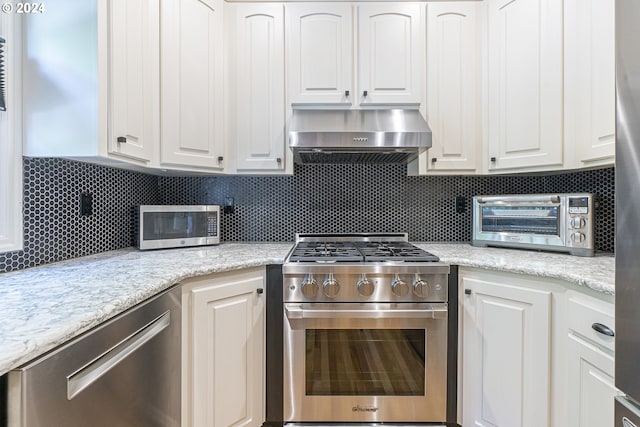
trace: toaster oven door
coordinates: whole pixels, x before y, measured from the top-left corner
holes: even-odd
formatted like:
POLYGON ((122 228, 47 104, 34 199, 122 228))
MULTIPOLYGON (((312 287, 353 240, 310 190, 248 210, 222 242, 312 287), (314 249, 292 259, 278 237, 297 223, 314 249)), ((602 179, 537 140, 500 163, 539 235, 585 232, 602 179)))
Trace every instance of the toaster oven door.
POLYGON ((500 243, 504 245, 539 247, 549 246, 553 247, 565 246, 565 225, 566 199, 559 196, 533 196, 528 198, 510 197, 479 197, 474 200, 474 216, 473 233, 474 243, 483 241, 500 243))

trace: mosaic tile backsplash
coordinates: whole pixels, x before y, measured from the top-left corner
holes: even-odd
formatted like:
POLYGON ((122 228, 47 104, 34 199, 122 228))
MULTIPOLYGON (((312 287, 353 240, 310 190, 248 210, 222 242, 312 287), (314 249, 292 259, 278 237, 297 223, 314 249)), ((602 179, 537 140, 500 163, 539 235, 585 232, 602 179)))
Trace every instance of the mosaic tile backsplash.
POLYGON ((24 251, 0 253, 0 273, 131 246, 133 226, 132 207, 139 204, 223 204, 225 197, 234 197, 235 213, 222 214, 221 228, 223 241, 293 241, 296 232, 407 232, 412 241, 469 241, 471 237, 471 196, 479 194, 505 194, 561 192, 593 192, 599 196, 595 233, 597 250, 612 252, 614 247, 614 168, 541 176, 442 176, 408 177, 404 165, 314 165, 296 166, 295 176, 250 177, 246 176, 188 177, 161 177, 61 159, 39 159, 25 158, 24 163, 24 251), (79 216, 79 196, 84 190, 93 194, 93 216, 79 216), (455 213, 454 201, 455 196, 462 196, 468 205, 463 213, 455 213))
POLYGON ((223 241, 293 241, 296 232, 407 232, 411 241, 470 241, 472 226, 472 199, 473 195, 568 192, 592 192, 598 195, 599 202, 596 214, 595 241, 597 250, 612 252, 614 248, 614 169, 610 168, 554 175, 468 176, 407 176, 403 165, 296 165, 295 175, 288 177, 209 177, 159 178, 159 188, 166 204, 223 204, 225 197, 234 197, 235 213, 222 215, 221 228, 223 241), (456 213, 453 202, 456 196, 463 196, 467 205, 463 213, 456 213))
POLYGON ((158 178, 155 176, 107 167, 60 159, 24 158, 24 250, 0 254, 0 273, 131 246, 133 221, 131 207, 140 204, 156 204, 161 200, 158 188, 158 178), (80 217, 80 192, 91 192, 93 201, 93 215, 80 217))

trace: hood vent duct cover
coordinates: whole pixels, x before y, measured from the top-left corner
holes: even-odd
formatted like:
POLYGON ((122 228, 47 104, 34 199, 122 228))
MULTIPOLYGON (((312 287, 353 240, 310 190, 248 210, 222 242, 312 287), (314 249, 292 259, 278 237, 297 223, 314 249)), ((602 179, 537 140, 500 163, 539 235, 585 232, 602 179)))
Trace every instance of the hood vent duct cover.
POLYGON ((408 163, 431 146, 431 130, 418 110, 391 109, 381 110, 294 110, 290 124, 289 145, 294 154, 294 160, 298 163, 325 163, 332 164, 375 163, 408 163))

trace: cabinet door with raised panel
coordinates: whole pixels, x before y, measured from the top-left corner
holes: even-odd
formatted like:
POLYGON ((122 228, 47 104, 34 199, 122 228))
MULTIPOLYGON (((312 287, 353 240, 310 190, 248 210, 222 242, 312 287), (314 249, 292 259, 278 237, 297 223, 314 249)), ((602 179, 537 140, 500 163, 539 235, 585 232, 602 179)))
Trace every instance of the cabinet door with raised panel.
POLYGON ((222 0, 162 0, 161 7, 161 139, 160 161, 161 165, 174 165, 219 170, 224 167, 223 123, 222 40, 222 0))
POLYGON ((285 8, 288 62, 288 95, 290 104, 322 104, 351 105, 353 96, 353 46, 352 23, 352 7, 350 3, 327 3, 316 2, 312 3, 287 4, 285 8))
POLYGON ((615 388, 613 375, 614 365, 613 355, 605 352, 577 335, 570 333, 568 337, 569 342, 567 350, 569 355, 568 367, 569 381, 568 397, 569 425, 577 427, 614 427, 614 397, 619 394, 615 388))
POLYGON ((265 350, 264 345, 265 323, 264 311, 265 303, 265 277, 264 268, 189 279, 183 283, 183 335, 185 359, 183 363, 183 425, 195 427, 253 427, 262 425, 264 418, 265 382, 264 378, 265 350))
POLYGON ((612 164, 615 153, 615 95, 614 18, 615 0, 565 0, 565 133, 569 147, 573 147, 578 157, 576 166, 581 167, 593 165, 612 164))
POLYGON ((614 356, 615 338, 614 303, 606 301, 570 290, 567 294, 567 312, 568 328, 566 332, 567 352, 567 373, 559 372, 567 377, 568 387, 564 401, 567 408, 567 425, 578 427, 614 427, 614 397, 619 394, 614 385, 614 356))
POLYGON ((563 0, 488 0, 488 123, 489 171, 562 167, 563 161, 563 0))
POLYGON ((238 4, 236 11, 236 44, 235 48, 236 62, 236 151, 237 155, 236 164, 238 170, 283 170, 286 141, 285 121, 284 58, 284 39, 283 6, 279 4, 238 4))
POLYGON ((549 425, 550 343, 550 318, 551 292, 521 287, 514 284, 489 281, 463 274, 461 278, 463 317, 463 427, 544 427, 549 425))
POLYGON ((158 143, 159 125, 158 119, 159 109, 159 0, 110 0, 109 5, 109 23, 108 34, 109 64, 108 149, 111 153, 143 161, 151 161, 154 145, 158 143))
POLYGON ((473 172, 478 169, 479 152, 482 145, 479 111, 481 98, 480 86, 481 70, 481 34, 480 21, 483 6, 482 2, 438 2, 427 5, 427 112, 428 122, 432 130, 432 146, 429 150, 427 169, 435 171, 447 171, 452 170, 473 172))
POLYGON ((421 102, 422 81, 424 74, 424 26, 423 5, 416 3, 367 3, 358 5, 358 93, 355 99, 360 104, 394 104, 417 105, 421 102))

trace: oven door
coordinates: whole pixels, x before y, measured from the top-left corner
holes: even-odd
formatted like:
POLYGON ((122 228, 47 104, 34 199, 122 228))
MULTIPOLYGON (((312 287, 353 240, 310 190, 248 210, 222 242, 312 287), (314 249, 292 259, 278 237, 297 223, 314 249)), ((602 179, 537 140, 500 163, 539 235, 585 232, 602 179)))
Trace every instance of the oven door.
POLYGON ((284 307, 284 412, 284 420, 290 422, 444 422, 446 418, 447 340, 447 304, 407 303, 345 303, 323 304, 286 303, 284 307))
POLYGON ((531 196, 514 196, 478 197, 474 198, 473 238, 474 244, 483 242, 500 244, 506 246, 552 248, 565 246, 566 199, 558 195, 533 195, 531 196))

